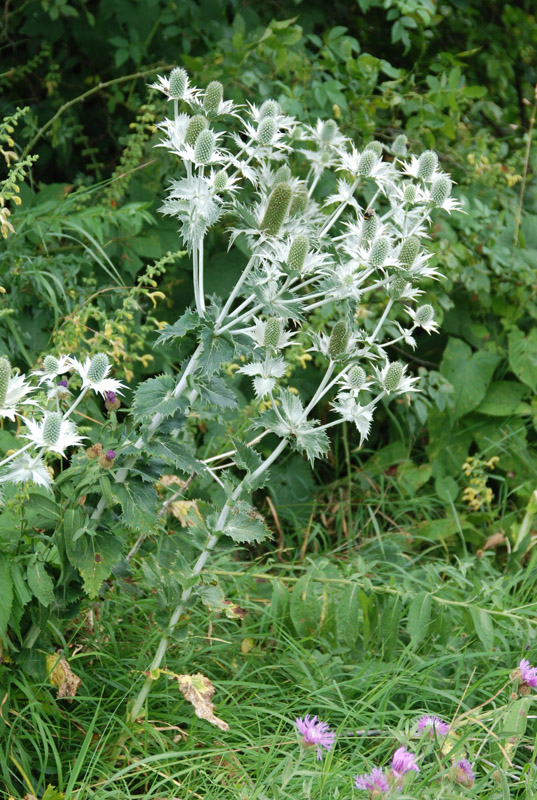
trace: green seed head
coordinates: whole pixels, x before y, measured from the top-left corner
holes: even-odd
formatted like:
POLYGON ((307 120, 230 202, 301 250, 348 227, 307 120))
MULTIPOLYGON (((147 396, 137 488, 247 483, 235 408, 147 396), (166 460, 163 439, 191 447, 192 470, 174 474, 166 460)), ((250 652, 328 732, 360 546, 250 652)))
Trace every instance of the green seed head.
POLYGON ((224 191, 227 187, 228 175, 226 170, 221 170, 215 174, 214 179, 214 185, 215 191, 220 192, 224 191))
POLYGON ((450 197, 452 185, 451 180, 447 177, 443 176, 436 179, 431 186, 430 193, 431 202, 434 206, 439 207, 450 197))
POLYGON ((390 241, 385 237, 380 236, 374 241, 369 254, 369 261, 372 267, 379 267, 383 266, 390 252, 390 241))
POLYGON ((216 114, 223 99, 223 85, 218 81, 212 81, 207 87, 205 93, 203 105, 205 112, 210 116, 216 114))
POLYGON ((4 405, 7 393, 9 381, 11 373, 11 366, 8 357, 0 357, 0 409, 4 405))
POLYGON ((169 81, 169 95, 171 99, 178 100, 182 99, 184 95, 188 82, 188 76, 186 71, 182 68, 176 67, 171 71, 169 81))
POLYGON ((199 164, 208 164, 212 157, 216 141, 215 133, 211 129, 206 129, 201 131, 196 140, 195 149, 195 161, 199 164))
POLYGON ((189 122, 185 134, 185 143, 193 147, 194 147, 199 134, 208 127, 208 120, 202 115, 194 115, 189 122))
POLYGON ((383 148, 382 144, 379 141, 373 140, 366 145, 365 150, 370 150, 374 152, 379 158, 382 156, 383 148))
POLYGON ((399 254, 399 260, 402 265, 409 268, 413 263, 419 251, 419 242, 418 238, 414 236, 410 236, 404 241, 399 254))
POLYGON ((46 416, 43 426, 42 433, 43 443, 50 446, 56 445, 59 440, 61 432, 62 415, 57 412, 49 412, 46 416))
POLYGON ((407 281, 405 279, 402 275, 396 275, 390 283, 388 289, 388 295, 391 299, 396 300, 400 299, 404 293, 407 285, 407 281))
POLYGON ((109 360, 107 355, 103 353, 98 353, 92 358, 87 375, 88 379, 94 383, 98 383, 106 377, 107 371, 109 364, 109 360))
POLYGON ((277 318, 271 318, 266 321, 264 340, 264 347, 269 348, 276 349, 280 340, 281 330, 281 320, 277 318))
POLYGON ((358 390, 362 388, 365 383, 366 379, 366 374, 364 370, 360 366, 354 365, 349 371, 348 376, 348 380, 352 388, 358 390))
POLYGON ((266 117, 260 121, 258 129, 258 141, 263 146, 267 146, 271 144, 275 136, 277 127, 275 117, 266 117))
POLYGON ((434 311, 433 307, 429 304, 425 304, 417 309, 415 313, 415 318, 416 322, 420 325, 424 325, 430 322, 434 319, 434 311))
POLYGON ((282 165, 276 172, 273 181, 273 186, 279 183, 289 182, 292 176, 290 168, 286 165, 282 165))
POLYGON ((274 100, 265 100, 260 109, 260 120, 264 119, 268 117, 274 117, 278 115, 279 111, 279 104, 274 100))
POLYGON ((379 227, 379 217, 375 214, 368 218, 364 218, 362 222, 361 233, 362 238, 368 243, 374 239, 379 227))
POLYGON ((290 269, 299 272, 302 268, 309 250, 309 238, 305 235, 299 235, 294 238, 289 251, 287 262, 290 269))
POLYGON ((345 353, 349 339, 349 334, 345 320, 340 320, 335 323, 330 336, 328 348, 328 353, 331 360, 335 360, 345 353))
POLYGON ((321 130, 321 142, 328 144, 333 141, 338 132, 338 126, 334 120, 330 119, 325 122, 321 130))
POLYGON ((273 188, 269 198, 268 204, 261 225, 261 230, 272 236, 276 236, 279 232, 287 214, 292 198, 292 190, 289 183, 285 182, 278 184, 273 188))
POLYGON ((59 362, 57 358, 52 355, 48 355, 44 358, 43 365, 44 371, 47 373, 55 374, 59 367, 59 362))
POLYGON ((366 177, 370 175, 378 160, 378 156, 374 150, 370 149, 365 149, 359 158, 357 170, 359 175, 366 177))
POLYGON ((399 134, 395 139, 392 144, 392 153, 397 156, 405 156, 407 153, 407 137, 403 134, 399 134))
POLYGON ((438 156, 434 151, 428 150, 421 154, 418 161, 418 171, 417 173, 418 177, 425 181, 430 180, 438 164, 438 156))
POLYGON ((405 186, 404 195, 404 202, 407 203, 412 204, 416 201, 418 190, 416 185, 410 182, 405 186))
POLYGON ((307 189, 303 186, 299 186, 294 193, 292 199, 289 214, 292 217, 303 214, 307 206, 308 198, 308 194, 307 189))
POLYGON ((385 390, 389 393, 395 391, 399 387, 403 373, 403 365, 399 362, 394 362, 389 364, 384 381, 385 390))

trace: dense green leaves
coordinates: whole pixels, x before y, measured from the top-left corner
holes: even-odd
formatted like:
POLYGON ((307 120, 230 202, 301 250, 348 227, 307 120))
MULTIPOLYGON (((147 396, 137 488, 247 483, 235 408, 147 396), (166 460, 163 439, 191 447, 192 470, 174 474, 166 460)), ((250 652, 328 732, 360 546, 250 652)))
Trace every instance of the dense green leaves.
POLYGON ((451 338, 444 352, 440 370, 454 387, 454 394, 455 418, 461 417, 478 407, 484 398, 493 374, 500 360, 499 356, 494 353, 481 350, 473 353, 469 345, 459 339, 451 338))

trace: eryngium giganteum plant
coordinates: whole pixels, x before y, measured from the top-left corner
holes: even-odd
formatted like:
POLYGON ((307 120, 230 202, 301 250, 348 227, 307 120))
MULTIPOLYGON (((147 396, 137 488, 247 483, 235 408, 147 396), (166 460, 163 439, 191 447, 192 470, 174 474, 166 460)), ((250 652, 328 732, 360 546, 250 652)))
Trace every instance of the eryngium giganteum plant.
MULTIPOLYGON (((168 639, 200 587, 199 576, 217 542, 261 542, 269 533, 250 503, 252 492, 265 484, 270 466, 286 450, 296 450, 312 462, 326 453, 330 445, 328 430, 346 420, 356 426, 362 443, 368 436, 377 405, 420 390, 391 347, 401 341, 413 347, 415 330, 435 331, 434 308, 419 302, 421 280, 439 277, 423 245, 435 209, 456 210, 449 177, 439 169, 437 154, 431 151, 407 158, 405 136, 398 136, 390 150, 375 140, 359 149, 328 119, 308 126, 285 114, 275 100, 240 108, 224 98, 223 86, 214 81, 204 91, 190 85, 187 73, 178 67, 153 85, 169 99, 171 114, 159 124, 160 146, 177 157, 177 176, 167 188, 161 212, 177 221, 179 237, 192 257, 195 304, 160 333, 160 343, 187 338, 193 345, 177 376, 154 377, 137 388, 128 422, 118 424, 115 415, 116 394, 123 388, 108 377, 109 363, 104 353, 82 362, 61 356, 34 374, 51 387, 35 406, 29 386, 22 377, 12 377, 8 363, 0 376, 0 408, 8 419, 17 413, 27 424, 25 453, 4 459, 1 481, 30 480, 55 489, 43 459, 52 459, 80 443, 72 412, 88 392, 100 392, 114 421, 113 437, 92 451, 107 476, 83 483, 84 503, 72 490, 63 517, 63 540, 108 537, 100 551, 100 577, 106 577, 125 549, 125 526, 139 534, 131 558, 146 535, 158 532, 162 512, 152 485, 164 472, 184 472, 188 477, 182 499, 196 498, 196 479, 213 479, 226 489, 227 501, 221 508, 199 502, 190 517, 189 540, 199 553, 193 564, 185 564, 179 551, 174 583, 182 587, 144 685, 130 712, 136 719, 166 653, 168 639), (188 420, 237 406, 233 382, 224 366, 235 361, 252 381, 259 412, 251 420, 251 435, 202 460, 196 457, 188 420), (204 275, 206 235, 215 226, 227 231, 228 243, 244 255, 243 269, 227 299, 206 295, 204 275), (286 387, 286 350, 299 332, 326 367, 312 396, 306 399, 286 387), (71 370, 78 374, 82 390, 74 401, 52 384, 55 377, 71 370), (321 331, 310 322, 317 309, 330 303, 338 315, 321 331), (314 413, 321 401, 329 402, 330 420, 322 425, 314 413), (363 313, 367 305, 383 313, 363 313), (328 197, 320 188, 332 185, 328 197), (115 455, 105 463, 104 451, 115 455), (114 536, 121 546, 110 548, 114 536)), ((63 552, 84 575, 89 570, 73 541, 63 552)))

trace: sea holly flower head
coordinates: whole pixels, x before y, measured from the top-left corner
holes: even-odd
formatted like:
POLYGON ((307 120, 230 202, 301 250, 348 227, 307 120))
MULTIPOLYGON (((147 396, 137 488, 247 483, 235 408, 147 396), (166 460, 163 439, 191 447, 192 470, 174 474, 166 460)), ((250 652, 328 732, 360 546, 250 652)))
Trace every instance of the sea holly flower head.
POLYGON ((37 447, 46 449, 48 451, 55 452, 64 457, 66 448, 79 445, 85 437, 78 435, 75 424, 69 420, 64 418, 59 412, 47 412, 40 423, 30 419, 25 419, 25 423, 29 431, 28 435, 27 433, 22 435, 29 440, 37 447))
POLYGON ((391 770, 394 777, 397 780, 401 779, 407 772, 411 771, 420 772, 419 768, 416 763, 416 757, 412 752, 407 751, 405 747, 400 747, 394 753, 391 764, 391 770))
POLYGON ((51 355, 47 355, 43 360, 43 368, 39 370, 34 370, 31 374, 39 377, 39 385, 46 381, 52 387, 56 377, 65 373, 72 369, 71 361, 69 356, 62 355, 58 357, 51 355))
POLYGON ((418 720, 417 730, 420 732, 424 732, 430 735, 446 736, 449 731, 449 725, 437 716, 425 715, 418 720))
POLYGON ((3 470, 0 476, 0 483, 10 482, 19 483, 30 481, 39 486, 43 486, 47 490, 51 490, 52 481, 50 471, 45 465, 41 455, 35 455, 25 452, 13 459, 7 468, 3 470))
POLYGON ((475 777, 472 766, 469 760, 465 759, 460 759, 453 764, 452 777, 455 782, 468 787, 472 786, 475 780, 475 777))
POLYGON ((11 376, 11 366, 9 360, 5 357, 0 357, 0 418, 7 418, 13 421, 17 413, 17 406, 24 403, 33 403, 29 400, 24 400, 27 394, 31 391, 31 387, 26 383, 25 376, 21 375, 11 376))
POLYGON ((374 768, 369 774, 357 775, 354 780, 355 787, 359 790, 368 791, 372 798, 388 792, 390 787, 388 782, 384 776, 381 768, 374 768))
POLYGON ((155 83, 149 85, 149 87, 161 92, 167 96, 168 100, 182 100, 186 102, 192 102, 200 96, 201 92, 199 89, 189 86, 189 80, 187 72, 183 68, 177 67, 171 71, 169 78, 158 75, 155 83))
POLYGON ((107 354, 99 353, 91 358, 87 358, 83 364, 75 358, 70 360, 72 366, 78 373, 82 379, 82 388, 89 388, 105 397, 107 392, 111 391, 117 394, 122 394, 121 389, 124 388, 124 384, 114 379, 107 377, 111 368, 107 354))
POLYGON ((335 739, 335 732, 332 731, 327 723, 319 720, 317 716, 311 717, 307 715, 303 718, 297 718, 295 724, 299 732, 302 736, 304 746, 316 746, 317 750, 317 760, 322 760, 322 747, 331 752, 335 739))

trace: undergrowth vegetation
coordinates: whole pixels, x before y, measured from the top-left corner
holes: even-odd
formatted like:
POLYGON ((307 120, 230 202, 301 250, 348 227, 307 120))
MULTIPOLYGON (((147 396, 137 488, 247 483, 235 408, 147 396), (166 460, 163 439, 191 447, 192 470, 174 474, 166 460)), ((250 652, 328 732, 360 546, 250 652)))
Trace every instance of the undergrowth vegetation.
POLYGON ((532 798, 537 794, 535 705, 537 650, 535 635, 537 472, 537 202, 535 128, 537 109, 537 28, 532 4, 374 0, 298 3, 29 0, 5 8, 1 21, 0 226, 4 244, 0 268, 0 795, 11 800, 183 800, 193 797, 281 800, 285 798, 532 798))

